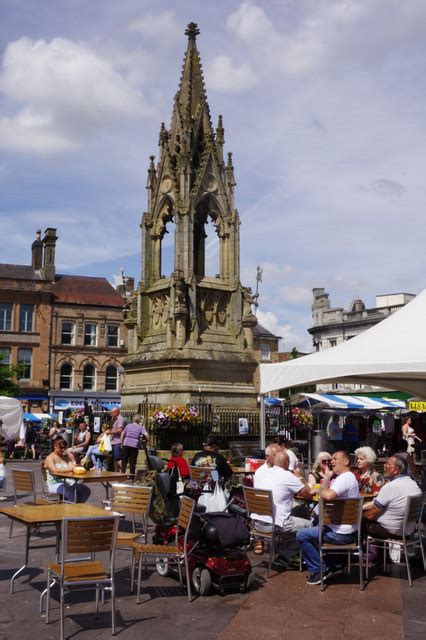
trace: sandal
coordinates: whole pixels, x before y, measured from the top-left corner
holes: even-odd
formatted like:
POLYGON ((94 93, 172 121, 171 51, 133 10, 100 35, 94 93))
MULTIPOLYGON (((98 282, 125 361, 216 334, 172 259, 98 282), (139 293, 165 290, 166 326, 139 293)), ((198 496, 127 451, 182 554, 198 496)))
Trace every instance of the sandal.
POLYGON ((255 542, 254 549, 254 553, 257 555, 262 555, 264 552, 264 542, 259 540, 255 542))

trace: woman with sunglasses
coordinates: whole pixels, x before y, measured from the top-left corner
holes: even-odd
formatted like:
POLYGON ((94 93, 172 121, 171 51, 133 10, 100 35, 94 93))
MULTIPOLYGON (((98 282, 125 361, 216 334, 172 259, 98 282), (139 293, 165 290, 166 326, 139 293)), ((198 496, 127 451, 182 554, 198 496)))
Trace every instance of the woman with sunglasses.
POLYGON ((63 437, 59 436, 53 441, 53 451, 45 458, 44 465, 47 471, 47 484, 49 493, 62 494, 65 500, 71 502, 86 502, 91 494, 90 489, 86 485, 78 483, 75 487, 76 480, 73 479, 61 480, 53 474, 58 470, 67 470, 72 471, 76 465, 65 456, 65 451, 67 447, 67 443, 63 437))
POLYGON ((331 455, 327 452, 320 452, 316 457, 314 464, 311 471, 308 476, 308 484, 311 488, 312 486, 321 484, 328 469, 332 459, 331 455))

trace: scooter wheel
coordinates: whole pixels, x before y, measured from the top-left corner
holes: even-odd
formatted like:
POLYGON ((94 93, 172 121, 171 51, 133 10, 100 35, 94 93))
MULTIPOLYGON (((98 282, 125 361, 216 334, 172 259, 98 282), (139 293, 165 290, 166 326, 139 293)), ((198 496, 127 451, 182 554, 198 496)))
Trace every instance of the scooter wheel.
POLYGON ((202 567, 196 567, 193 572, 192 577, 192 583, 195 590, 198 595, 202 596, 206 596, 210 593, 212 582, 210 572, 206 569, 202 567))
POLYGON ((158 574, 163 577, 166 577, 170 575, 171 571, 170 572, 169 561, 165 558, 158 558, 156 561, 156 569, 158 574))

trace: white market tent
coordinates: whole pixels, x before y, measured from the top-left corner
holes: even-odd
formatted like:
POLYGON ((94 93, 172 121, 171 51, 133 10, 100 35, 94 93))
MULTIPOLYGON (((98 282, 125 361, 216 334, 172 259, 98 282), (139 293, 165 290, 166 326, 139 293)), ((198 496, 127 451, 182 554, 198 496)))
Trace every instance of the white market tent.
POLYGON ((19 400, 10 397, 0 396, 0 428, 6 440, 18 439, 19 437, 23 416, 23 409, 19 400))
POLYGON ((286 362, 260 365, 260 393, 265 394, 271 391, 307 384, 336 382, 366 384, 401 390, 426 399, 426 288, 404 307, 368 330, 350 340, 329 349, 286 362))
POLYGON ((404 391, 426 399, 426 288, 421 293, 401 309, 363 333, 335 347, 286 362, 260 365, 260 391, 262 395, 261 410, 261 441, 264 446, 264 394, 277 390, 301 385, 338 382, 343 383, 366 384, 404 391))

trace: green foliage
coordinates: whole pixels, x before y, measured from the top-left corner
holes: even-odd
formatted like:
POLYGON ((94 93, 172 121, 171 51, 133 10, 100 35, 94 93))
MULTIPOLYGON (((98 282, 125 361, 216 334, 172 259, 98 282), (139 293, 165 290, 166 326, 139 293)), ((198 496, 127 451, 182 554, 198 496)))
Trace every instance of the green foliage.
POLYGON ((17 382, 17 377, 20 371, 20 367, 11 365, 2 364, 3 357, 0 353, 0 395, 11 397, 16 397, 20 392, 20 388, 17 382))

